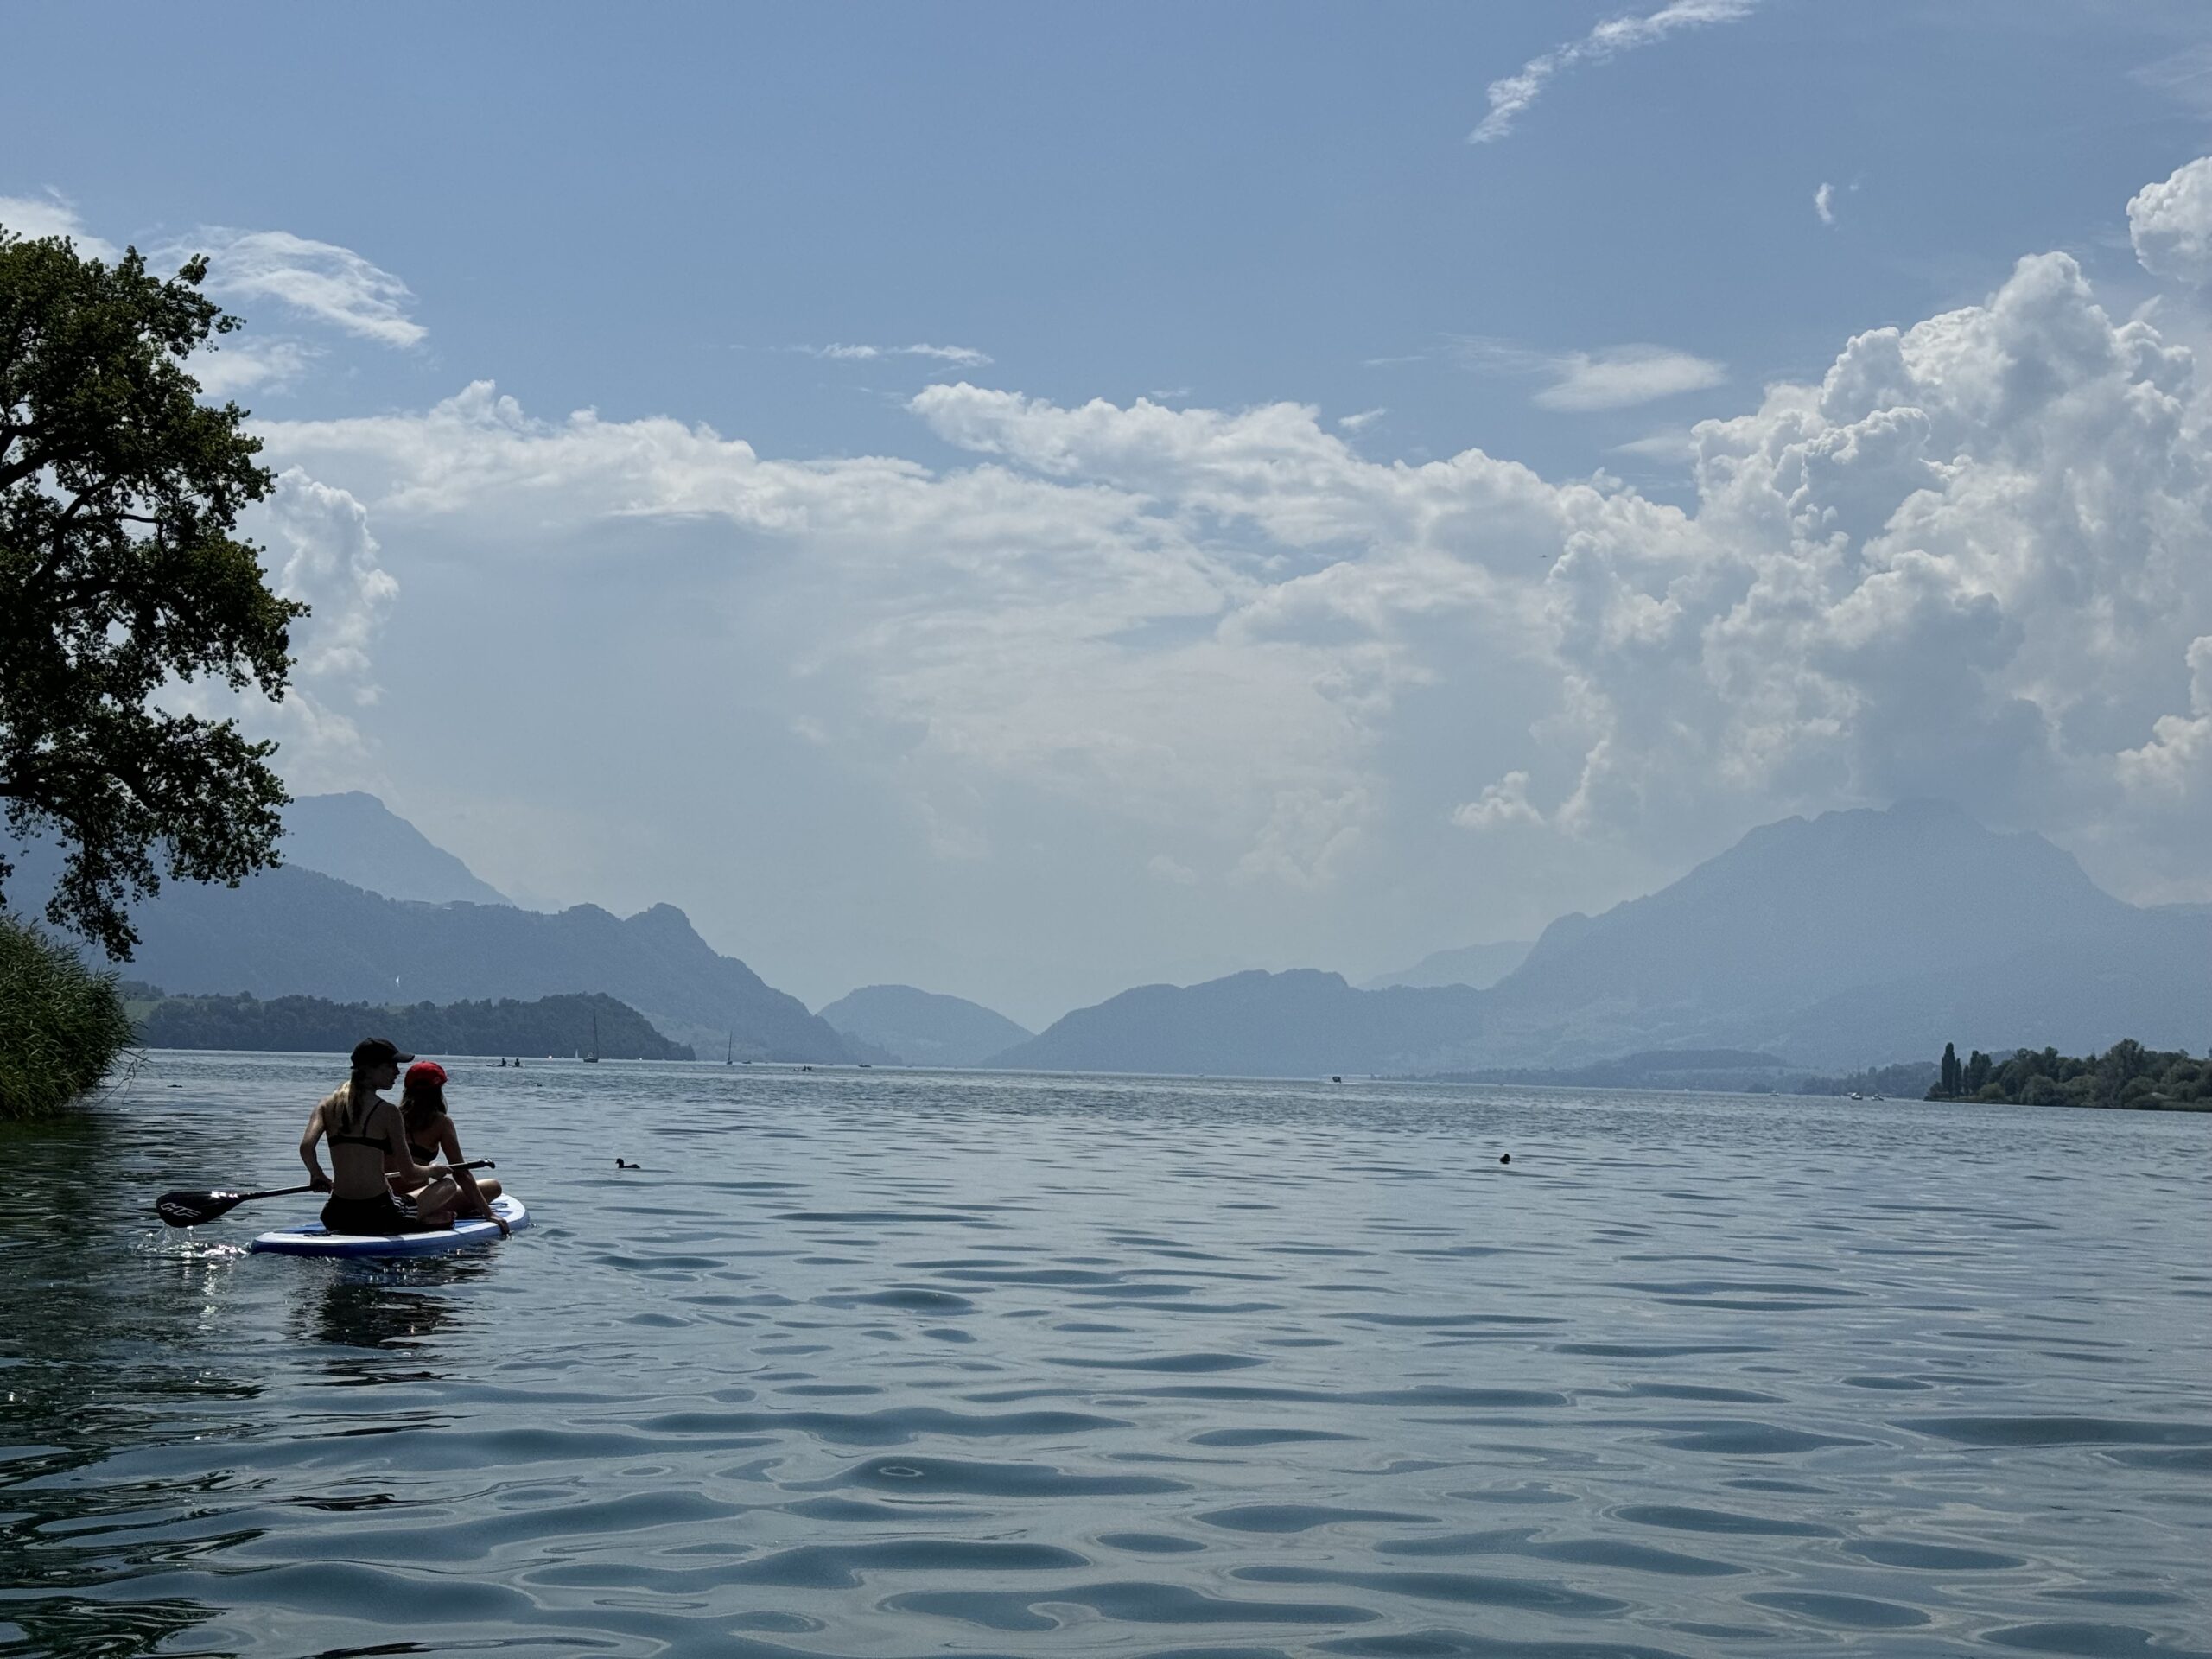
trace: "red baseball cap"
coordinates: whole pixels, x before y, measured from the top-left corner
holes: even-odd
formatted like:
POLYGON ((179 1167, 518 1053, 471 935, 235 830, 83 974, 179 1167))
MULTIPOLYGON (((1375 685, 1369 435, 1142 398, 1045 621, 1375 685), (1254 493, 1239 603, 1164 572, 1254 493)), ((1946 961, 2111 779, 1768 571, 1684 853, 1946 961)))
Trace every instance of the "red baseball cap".
POLYGON ((448 1080, 448 1074, 441 1065, 434 1061, 416 1061, 406 1071, 406 1079, 408 1083, 426 1082, 435 1083, 442 1088, 448 1080))

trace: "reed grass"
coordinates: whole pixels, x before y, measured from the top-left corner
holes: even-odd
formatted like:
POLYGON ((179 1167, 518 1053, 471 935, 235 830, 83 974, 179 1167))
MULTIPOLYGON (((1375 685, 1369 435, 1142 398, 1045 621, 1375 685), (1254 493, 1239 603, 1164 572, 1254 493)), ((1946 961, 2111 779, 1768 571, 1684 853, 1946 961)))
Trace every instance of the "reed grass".
POLYGON ((22 1119, 54 1115, 99 1084, 136 1036, 114 976, 88 969, 71 950, 20 918, 0 913, 0 1119, 22 1119))

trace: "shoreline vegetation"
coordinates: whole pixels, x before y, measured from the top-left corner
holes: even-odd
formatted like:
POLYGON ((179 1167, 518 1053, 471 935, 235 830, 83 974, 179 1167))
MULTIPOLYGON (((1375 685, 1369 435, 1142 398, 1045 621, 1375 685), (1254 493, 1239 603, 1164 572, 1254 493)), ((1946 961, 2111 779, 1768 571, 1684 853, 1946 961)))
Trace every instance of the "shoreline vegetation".
POLYGON ((72 950, 18 918, 0 912, 0 1121, 50 1116, 100 1083, 120 1054, 136 1040, 131 1023, 115 976, 88 969, 72 950))
POLYGON ((1852 1098, 2212 1113, 2212 1058, 2195 1059, 2184 1051, 2155 1052, 2126 1039, 2099 1056, 2080 1058, 2060 1056, 2055 1049, 2015 1051, 2001 1060, 1976 1050, 1963 1062, 1948 1044, 1941 1062, 1904 1062, 1836 1076, 1808 1074, 1770 1053, 1725 1050, 1649 1051, 1588 1065, 1568 1068, 1506 1068, 1420 1074, 1417 1080, 1487 1084, 1852 1098))
POLYGON ((428 1055, 538 1057, 593 1054, 609 1059, 694 1060, 692 1046, 670 1041, 638 1010, 607 994, 551 995, 537 999, 382 1005, 296 995, 264 1000, 244 995, 172 996, 143 982, 124 982, 120 989, 141 1041, 150 1048, 343 1053, 369 1031, 389 1036, 405 1049, 428 1055))
POLYGON ((1649 1091, 1728 1092, 1789 1096, 1846 1096, 1853 1093, 1893 1097, 1917 1097, 1938 1080, 1938 1066, 1929 1062, 1906 1062, 1843 1075, 1815 1074, 1770 1052, 1729 1049, 1649 1050, 1598 1063, 1565 1068, 1508 1067, 1422 1074, 1424 1080, 1490 1084, 1637 1090, 1649 1091))
POLYGON ((2001 1060, 1976 1050, 1963 1062, 1948 1043, 1927 1101, 2080 1107, 2093 1109, 2132 1109, 2212 1112, 2212 1058, 2195 1059, 2184 1051, 2152 1051, 2133 1039, 2124 1039, 2099 1057, 2065 1057, 2049 1046, 2039 1052, 2023 1048, 2001 1060))

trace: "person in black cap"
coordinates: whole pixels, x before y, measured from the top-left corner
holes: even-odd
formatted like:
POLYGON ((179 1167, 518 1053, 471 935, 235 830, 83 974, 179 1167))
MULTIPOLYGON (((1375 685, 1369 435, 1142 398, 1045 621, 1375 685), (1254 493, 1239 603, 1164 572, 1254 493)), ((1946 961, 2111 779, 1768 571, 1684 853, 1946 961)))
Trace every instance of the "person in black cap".
POLYGON ((315 1190, 331 1193, 322 1211, 323 1225, 333 1234, 384 1236, 412 1231, 441 1230, 449 1226, 458 1190, 454 1180, 415 1163, 397 1108, 376 1092, 397 1081, 400 1065, 414 1058, 385 1038, 371 1038, 358 1044, 353 1052, 351 1080, 314 1108, 299 1147, 315 1190), (395 1201, 387 1176, 402 1175, 410 1188, 420 1187, 411 1205, 395 1201), (316 1143, 327 1139, 333 1173, 326 1174, 316 1154, 316 1143), (421 1214, 442 1215, 436 1222, 423 1222, 421 1214))

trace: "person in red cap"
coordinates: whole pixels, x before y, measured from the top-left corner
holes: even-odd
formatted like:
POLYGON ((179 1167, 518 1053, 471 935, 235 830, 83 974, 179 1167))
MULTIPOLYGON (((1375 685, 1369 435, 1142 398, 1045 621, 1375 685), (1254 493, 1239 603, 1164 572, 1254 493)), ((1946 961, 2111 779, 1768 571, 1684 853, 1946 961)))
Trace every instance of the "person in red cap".
MULTIPOLYGON (((473 1216, 493 1221, 505 1236, 507 1224, 492 1211, 489 1202, 503 1190, 496 1177, 480 1179, 465 1167, 457 1133, 443 1098, 448 1076, 443 1067, 435 1061, 417 1060, 406 1070, 400 1108, 410 1157, 417 1166, 427 1166, 442 1152, 448 1166, 440 1185, 456 1188, 451 1210, 445 1213, 473 1216)), ((393 1173, 389 1179, 396 1195, 414 1197, 418 1211, 427 1218, 435 1213, 393 1173)))
POLYGON ((323 1224, 331 1233, 378 1236, 413 1231, 438 1230, 450 1226, 458 1189, 452 1178, 420 1166, 410 1156, 399 1110, 377 1092, 397 1080, 400 1065, 414 1058, 385 1038, 371 1038, 358 1044, 353 1052, 351 1080, 314 1108, 299 1147, 314 1190, 331 1193, 322 1211, 323 1224), (417 1206, 395 1202, 386 1173, 420 1191, 417 1206), (328 1140, 332 1173, 326 1175, 316 1153, 317 1141, 328 1140))

